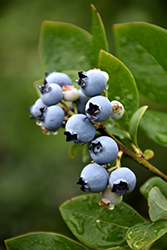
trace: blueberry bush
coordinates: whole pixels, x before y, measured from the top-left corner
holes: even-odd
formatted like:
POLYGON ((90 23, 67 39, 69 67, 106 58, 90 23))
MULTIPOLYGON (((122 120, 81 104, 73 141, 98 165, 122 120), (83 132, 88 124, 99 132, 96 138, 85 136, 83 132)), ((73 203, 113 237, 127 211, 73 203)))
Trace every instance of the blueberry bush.
POLYGON ((109 53, 105 30, 100 15, 92 4, 92 29, 91 34, 76 26, 66 23, 46 21, 42 24, 39 47, 40 55, 45 71, 41 79, 33 83, 38 96, 33 105, 29 108, 30 114, 43 133, 50 135, 56 135, 59 129, 63 129, 65 140, 74 142, 69 150, 69 155, 74 159, 78 151, 82 151, 85 168, 78 174, 77 187, 81 189, 82 195, 71 199, 60 206, 60 212, 65 222, 78 241, 75 241, 57 233, 39 232, 24 235, 4 241, 8 250, 43 249, 47 250, 62 249, 86 249, 91 248, 96 249, 117 250, 166 249, 167 217, 167 176, 157 168, 148 162, 154 156, 154 152, 150 149, 141 150, 138 144, 138 128, 140 127, 144 134, 159 145, 167 147, 167 117, 165 113, 149 109, 148 105, 139 107, 139 93, 159 104, 167 105, 167 93, 165 87, 167 79, 167 31, 157 26, 142 22, 118 24, 114 25, 114 35, 117 54, 117 58, 109 53), (123 201, 123 197, 135 189, 137 178, 132 169, 122 165, 122 160, 125 156, 130 158, 155 175, 140 187, 140 191, 148 203, 149 220, 145 219, 130 206, 123 201))

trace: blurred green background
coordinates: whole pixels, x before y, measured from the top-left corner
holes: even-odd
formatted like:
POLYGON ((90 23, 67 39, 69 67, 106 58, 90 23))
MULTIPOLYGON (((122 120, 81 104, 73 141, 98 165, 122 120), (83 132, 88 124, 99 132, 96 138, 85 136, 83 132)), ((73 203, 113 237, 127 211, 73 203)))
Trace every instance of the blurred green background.
MULTIPOLYGON (((44 70, 40 61, 38 50, 38 44, 41 24, 43 20, 61 21, 71 23, 79 26, 89 31, 91 30, 91 14, 90 3, 93 3, 99 12, 105 25, 111 53, 115 53, 112 31, 112 24, 131 21, 144 21, 158 25, 167 29, 167 0, 151 0, 147 1, 143 0, 78 0, 69 1, 67 0, 50 0, 46 1, 32 0, 27 1, 15 0, 7 0, 1 2, 0 14, 0 28, 1 32, 0 41, 0 105, 1 109, 0 114, 0 171, 0 250, 5 249, 3 241, 6 239, 30 232, 39 231, 50 231, 64 234, 70 237, 73 237, 63 221, 60 215, 58 208, 62 203, 74 196, 83 194, 76 183, 79 173, 84 165, 81 161, 81 155, 77 154, 77 159, 74 161, 68 157, 68 151, 70 144, 65 142, 65 137, 60 130, 57 136, 48 136, 43 134, 39 127, 35 125, 35 121, 29 119, 29 114, 28 107, 32 105, 38 97, 32 85, 34 81, 44 77, 44 70)), ((139 192, 139 188, 142 183, 153 175, 143 168, 130 160, 125 160, 123 164, 130 166, 135 172, 137 176, 138 182, 135 192, 124 197, 124 200, 130 204, 145 217, 147 217, 147 206, 146 202, 139 192)), ((159 146, 148 140, 139 132, 139 144, 144 151, 147 148, 152 148, 155 152, 155 156, 150 162, 166 173, 166 160, 164 156, 167 152, 166 148, 159 146)), ((146 104, 147 100, 141 98, 141 104, 146 104)), ((154 102, 149 104, 156 109, 154 102)))

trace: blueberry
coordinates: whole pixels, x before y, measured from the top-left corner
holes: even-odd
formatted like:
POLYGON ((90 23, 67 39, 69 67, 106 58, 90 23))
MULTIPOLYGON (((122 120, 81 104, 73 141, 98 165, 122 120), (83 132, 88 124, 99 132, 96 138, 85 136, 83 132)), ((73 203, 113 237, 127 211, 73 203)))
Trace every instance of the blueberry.
POLYGON ((41 116, 40 120, 42 121, 41 124, 46 130, 51 131, 57 131, 62 125, 64 118, 64 111, 60 106, 56 105, 53 105, 46 108, 42 109, 41 110, 41 116))
POLYGON ((104 191, 106 188, 108 184, 108 174, 107 170, 100 165, 96 163, 91 163, 84 167, 81 173, 77 183, 81 185, 81 190, 84 191, 89 191, 94 193, 98 193, 104 191))
POLYGON ((65 131, 64 133, 67 137, 66 136, 66 141, 74 141, 75 144, 80 143, 84 143, 89 142, 94 138, 96 130, 92 122, 88 119, 86 115, 82 114, 76 114, 72 116, 68 119, 68 120, 65 127, 65 131))
POLYGON ((110 102, 107 97, 101 96, 97 96, 90 98, 88 102, 86 103, 85 112, 88 117, 91 121, 100 122, 102 122, 108 119, 110 116, 112 112, 112 106, 110 102))
POLYGON ((108 164, 112 162, 116 159, 119 150, 116 142, 111 138, 107 136, 100 136, 100 137, 92 141, 89 148, 88 149, 90 153, 92 160, 99 164, 103 165, 108 164))
POLYGON ((126 167, 121 167, 113 171, 110 175, 109 180, 109 184, 111 188, 111 191, 116 193, 120 195, 125 195, 123 194, 130 193, 135 188, 136 182, 136 177, 134 173, 128 168, 126 167))
POLYGON ((77 110, 78 108, 78 113, 85 114, 85 106, 87 102, 90 98, 90 97, 85 96, 81 90, 77 91, 79 92, 79 98, 76 102, 77 110))
POLYGON ((35 104, 31 106, 30 105, 29 110, 31 114, 30 118, 34 119, 38 119, 41 115, 41 113, 40 109, 42 108, 46 108, 48 106, 42 102, 41 98, 40 98, 38 99, 37 99, 35 103, 33 103, 35 104))
POLYGON ((55 83, 59 85, 61 87, 65 85, 72 85, 72 82, 68 75, 67 75, 64 73, 54 71, 51 73, 45 73, 46 77, 46 81, 49 83, 55 83))
POLYGON ((124 113, 124 106, 118 101, 114 100, 111 102, 112 108, 111 118, 115 119, 116 120, 120 119, 122 117, 124 113))
POLYGON ((41 86, 38 86, 39 89, 41 93, 41 99, 43 103, 49 106, 54 105, 58 103, 62 100, 63 96, 62 88, 57 84, 52 83, 52 84, 43 83, 45 84, 41 86))
POLYGON ((100 71, 102 70, 93 69, 95 70, 90 70, 86 72, 84 71, 78 72, 79 77, 78 81, 77 79, 76 81, 80 87, 82 91, 86 96, 90 97, 102 94, 105 88, 107 83, 105 75, 100 71))

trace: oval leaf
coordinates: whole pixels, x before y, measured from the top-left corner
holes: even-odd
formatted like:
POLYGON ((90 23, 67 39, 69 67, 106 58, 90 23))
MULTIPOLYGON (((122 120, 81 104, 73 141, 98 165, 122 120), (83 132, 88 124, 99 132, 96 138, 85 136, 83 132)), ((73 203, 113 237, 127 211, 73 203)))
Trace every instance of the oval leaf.
POLYGON ((67 250, 71 249, 76 250, 86 250, 86 248, 80 244, 68 238, 58 234, 50 233, 31 233, 22 236, 10 239, 5 241, 5 244, 8 250, 28 250, 26 249, 33 250, 44 250, 42 249, 49 250, 67 250))
POLYGON ((127 246, 122 247, 124 248, 117 246, 119 247, 114 247, 106 249, 107 250, 130 250, 131 248, 127 245, 127 246))
POLYGON ((167 219, 167 201, 165 197, 163 195, 158 187, 153 187, 149 193, 148 199, 149 213, 150 218, 152 222, 163 219, 167 219))
POLYGON ((167 238, 167 234, 166 234, 163 236, 155 242, 151 248, 151 250, 157 250, 161 249, 162 250, 166 250, 167 238))
MULTIPOLYGON (((99 14, 93 4, 91 4, 92 14, 92 30, 91 32, 93 36, 93 45, 92 50, 97 61, 99 55, 100 49, 102 49, 106 51, 108 51, 108 46, 106 36, 105 29, 103 23, 99 14)), ((96 66, 97 68, 97 65, 96 66)))
POLYGON ((50 72, 54 70, 58 71, 73 70, 87 70, 93 67, 97 63, 92 52, 92 35, 86 31, 74 25, 65 23, 56 22, 48 21, 44 21, 42 25, 39 46, 40 54, 45 70, 50 72))
POLYGON ((33 82, 33 86, 36 92, 38 97, 40 98, 41 93, 40 92, 39 88, 38 87, 39 85, 43 85, 44 79, 41 79, 37 80, 33 82))
POLYGON ((77 83, 76 84, 75 80, 78 79, 78 70, 67 70, 65 72, 65 70, 61 72, 67 74, 70 78, 72 82, 72 84, 75 88, 79 89, 79 87, 77 83))
POLYGON ((131 228, 127 231, 126 237, 128 244, 132 249, 137 250, 142 250, 144 249, 155 242, 155 241, 161 237, 166 233, 167 233, 167 221, 166 221, 162 220, 164 221, 159 221, 152 223, 147 223, 139 224, 131 228))
POLYGON ((151 110, 147 110, 145 114, 143 116, 140 122, 140 127, 146 136, 155 142, 161 145, 166 146, 167 146, 167 114, 165 113, 160 112, 151 110))
POLYGON ((130 121, 129 134, 130 132, 131 138, 134 144, 138 147, 137 140, 137 132, 139 123, 143 115, 148 107, 149 106, 144 106, 140 108, 133 114, 133 115, 130 121))
POLYGON ((127 245, 126 243, 125 236, 127 229, 136 224, 144 221, 139 214, 129 206, 122 202, 118 205, 115 206, 114 210, 108 210, 99 206, 98 203, 102 196, 98 194, 91 194, 77 197, 65 203, 60 207, 60 211, 63 218, 72 232, 76 237, 80 241, 91 247, 101 249, 119 246, 123 247, 127 245))
POLYGON ((82 146, 82 161, 83 163, 87 163, 91 161, 92 160, 90 156, 90 154, 88 150, 88 149, 90 145, 91 144, 87 143, 83 145, 82 146))
POLYGON ((113 135, 114 135, 120 138, 120 139, 124 139, 125 138, 130 140, 130 136, 128 132, 127 134, 127 132, 116 127, 111 125, 112 124, 108 124, 107 123, 106 128, 109 132, 110 133, 113 135))
POLYGON ((115 121, 116 123, 120 125, 120 127, 126 130, 128 130, 130 120, 133 114, 138 108, 139 105, 138 100, 138 93, 135 81, 131 73, 124 64, 111 54, 101 50, 99 57, 99 61, 98 65, 101 70, 105 71, 109 74, 109 78, 108 85, 109 85, 108 94, 110 101, 114 100, 118 100, 119 101, 124 105, 125 111, 124 115, 123 116, 120 120, 115 121))
POLYGON ((152 178, 147 181, 141 186, 140 191, 147 200, 148 196, 148 195, 152 188, 156 186, 157 187, 158 187, 163 195, 167 198, 167 182, 166 182, 159 177, 154 177, 152 178))
POLYGON ((134 76, 139 90, 141 93, 150 99, 157 102, 167 104, 167 91, 163 90, 167 88, 167 63, 166 59, 167 55, 167 30, 151 24, 139 22, 140 23, 135 23, 119 24, 114 26, 115 36, 116 40, 117 54, 119 59, 125 63, 125 64, 130 70, 134 76))
POLYGON ((78 144, 80 143, 76 144, 73 144, 71 145, 68 153, 70 157, 74 160, 78 151, 82 148, 82 144, 78 144))

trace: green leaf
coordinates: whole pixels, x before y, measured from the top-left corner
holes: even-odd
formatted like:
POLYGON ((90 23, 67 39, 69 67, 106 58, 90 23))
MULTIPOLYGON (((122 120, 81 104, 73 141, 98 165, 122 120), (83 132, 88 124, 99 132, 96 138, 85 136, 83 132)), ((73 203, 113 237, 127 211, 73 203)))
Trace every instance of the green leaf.
POLYGON ((149 193, 148 199, 149 213, 150 218, 152 222, 163 219, 167 219, 167 201, 165 197, 163 195, 158 187, 153 187, 149 193))
POLYGON ((160 250, 158 249, 162 250, 166 250, 167 238, 167 234, 166 234, 163 236, 155 242, 151 248, 151 250, 160 250))
POLYGON ((130 139, 130 136, 128 132, 127 134, 127 132, 116 127, 111 125, 112 124, 107 124, 106 127, 107 130, 112 134, 120 138, 121 139, 125 139, 123 138, 130 139))
POLYGON ((82 148, 82 161, 83 163, 87 163, 89 160, 89 162, 93 159, 91 159, 89 151, 88 152, 89 143, 87 143, 83 145, 82 148))
POLYGON ((130 120, 134 112, 138 109, 139 105, 138 100, 138 93, 135 81, 132 74, 131 73, 124 64, 111 54, 101 50, 99 57, 99 61, 98 65, 101 70, 105 71, 109 74, 109 78, 108 85, 109 85, 108 94, 110 101, 114 100, 118 100, 119 101, 124 105, 125 111, 124 115, 123 116, 120 120, 114 121, 123 129, 128 130, 130 120))
POLYGON ((152 188, 156 186, 157 187, 158 187, 163 195, 167 198, 167 182, 166 182, 159 177, 154 177, 148 180, 141 186, 140 191, 147 200, 148 196, 148 195, 152 188))
POLYGON ((135 22, 137 23, 118 24, 114 26, 115 36, 116 41, 117 55, 120 60, 128 67, 134 76, 139 90, 141 93, 150 99, 159 103, 167 104, 167 91, 164 91, 167 87, 167 30, 154 25, 142 22, 135 22))
POLYGON ((82 144, 78 143, 79 144, 72 144, 70 148, 68 153, 70 157, 74 160, 77 153, 82 147, 82 144))
POLYGON ((130 250, 131 248, 127 245, 127 246, 122 247, 124 248, 117 246, 119 247, 114 247, 106 249, 107 250, 130 250))
POLYGON ((163 221, 159 221, 152 223, 145 223, 136 225, 131 228, 127 231, 126 237, 128 244, 132 249, 137 250, 142 250, 146 248, 144 247, 147 247, 152 244, 158 239, 164 235, 167 231, 167 221, 161 220, 163 221))
POLYGON ((74 81, 78 79, 78 70, 64 70, 60 72, 67 74, 70 78, 74 87, 78 89, 79 89, 79 85, 74 81))
POLYGON ((143 115, 148 107, 149 106, 144 106, 140 108, 133 114, 133 116, 131 118, 130 123, 129 132, 131 136, 131 138, 135 145, 138 147, 137 140, 137 132, 139 124, 140 121, 143 115))
POLYGON ((67 250, 71 249, 76 250, 86 250, 86 248, 80 244, 68 238, 58 234, 50 233, 31 233, 22 236, 10 239, 5 241, 6 246, 8 250, 44 250, 42 249, 49 250, 67 250))
POLYGON ((86 31, 74 25, 65 23, 56 22, 48 21, 44 21, 42 25, 40 39, 39 47, 40 51, 40 54, 45 70, 50 72, 54 70, 58 71, 73 70, 88 70, 96 65, 96 61, 94 56, 92 52, 92 35, 86 31))
POLYGON ((139 125, 144 134, 150 139, 159 144, 163 146, 167 146, 167 113, 164 113, 156 111, 151 110, 147 110, 145 114, 143 116, 140 122, 140 125, 139 125))
POLYGON ((33 86, 36 92, 38 97, 40 97, 41 94, 39 88, 38 90, 38 86, 43 85, 44 79, 40 79, 38 80, 34 82, 33 81, 33 86))
POLYGON ((97 204, 102 197, 98 194, 90 194, 76 197, 65 203, 60 207, 60 211, 63 218, 72 232, 76 237, 80 241, 91 247, 101 249, 114 247, 119 246, 123 248, 127 245, 125 238, 126 231, 135 224, 140 223, 144 221, 140 215, 132 208, 126 204, 122 202, 118 205, 115 206, 114 210, 109 210, 102 208, 97 204))
MULTIPOLYGON (((99 14, 93 4, 91 4, 92 14, 92 30, 91 32, 93 36, 93 45, 92 50, 94 55, 97 61, 99 55, 100 49, 102 49, 106 51, 108 51, 108 46, 106 37, 105 30, 103 23, 99 14)), ((97 65, 96 66, 97 68, 97 65)))

